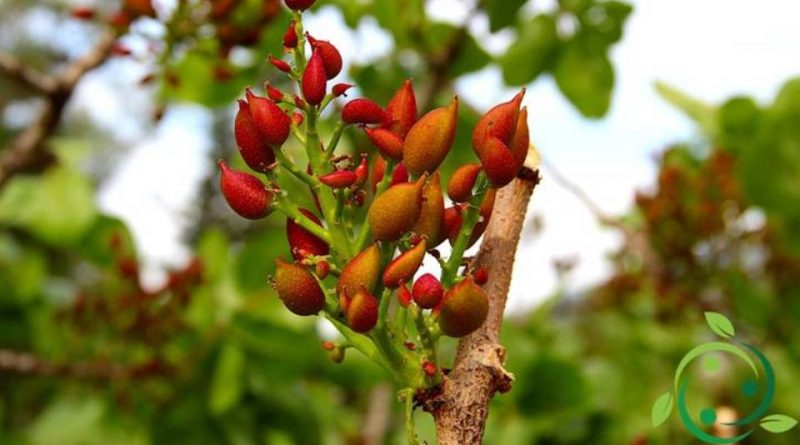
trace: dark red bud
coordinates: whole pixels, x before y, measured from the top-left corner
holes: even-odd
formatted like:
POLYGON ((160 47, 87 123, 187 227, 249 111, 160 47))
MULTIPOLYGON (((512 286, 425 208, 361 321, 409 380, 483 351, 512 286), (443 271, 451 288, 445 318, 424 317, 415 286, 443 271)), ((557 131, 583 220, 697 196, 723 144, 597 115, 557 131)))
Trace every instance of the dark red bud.
POLYGON ((352 124, 378 124, 386 121, 386 112, 378 105, 369 99, 359 98, 349 102, 342 108, 342 119, 345 123, 352 124))
MULTIPOLYGON (((287 237, 293 257, 298 261, 310 255, 322 256, 329 254, 329 247, 327 243, 302 227, 292 219, 288 217, 286 227, 287 237)), ((317 225, 322 227, 322 223, 313 212, 306 209, 300 209, 300 212, 317 225)))
POLYGON ((292 69, 290 65, 286 62, 280 59, 276 59, 270 54, 268 59, 271 64, 279 70, 284 72, 287 73, 291 73, 292 69))
POLYGON ((316 264, 315 268, 315 272, 319 279, 322 280, 326 279, 330 272, 330 264, 326 261, 321 261, 316 264))
POLYGON ((483 286, 487 282, 489 277, 487 271, 484 267, 480 267, 475 270, 471 273, 476 284, 483 286))
POLYGON ((309 61, 302 78, 302 90, 305 100, 312 105, 319 105, 323 100, 326 94, 327 86, 327 76, 323 60, 320 52, 314 52, 309 61))
POLYGON ((357 179, 355 184, 360 186, 364 184, 368 178, 369 174, 369 169, 366 155, 362 155, 362 159, 360 164, 355 170, 356 175, 357 179))
POLYGON ((396 93, 387 106, 386 110, 388 117, 388 122, 385 127, 404 139, 417 119, 417 108, 416 99, 412 84, 410 80, 406 80, 403 85, 396 93))
POLYGON ((267 190, 263 183, 254 176, 248 174, 237 170, 230 169, 224 161, 219 161, 219 165, 221 172, 220 185, 223 195, 230 206, 236 213, 245 218, 252 219, 259 219, 267 216, 270 211, 270 206, 273 196, 271 192, 267 190))
POLYGON ((345 83, 340 83, 333 86, 332 90, 332 94, 333 92, 334 97, 346 96, 346 92, 353 87, 353 85, 345 83))
POLYGON ((296 48, 298 44, 298 40, 296 28, 296 24, 294 20, 292 20, 289 25, 287 30, 283 38, 283 47, 292 49, 296 48))
POLYGON ((408 289, 404 282, 399 288, 397 292, 397 296, 398 302, 403 308, 408 308, 412 301, 412 293, 408 289))
POLYGON ((426 360, 423 364, 422 368, 423 368, 424 373, 429 377, 431 377, 435 376, 437 372, 437 368, 435 364, 426 360))
POLYGON ((303 11, 309 8, 314 4, 316 0, 285 0, 285 3, 288 8, 297 11, 303 11))
POLYGON ((235 139, 241 155, 248 166, 255 171, 262 172, 267 172, 275 166, 276 159, 273 149, 266 143, 258 130, 254 121, 251 115, 250 108, 245 101, 239 99, 239 109, 235 121, 235 139))
POLYGON ((94 18, 95 12, 93 8, 85 6, 75 6, 71 11, 71 17, 82 20, 90 20, 94 18))
POLYGON ((266 90, 269 97, 269 98, 275 102, 280 102, 284 97, 284 93, 277 88, 271 85, 272 84, 267 84, 266 86, 266 90))
POLYGON ((294 101, 295 105, 299 108, 305 108, 307 104, 306 103, 301 97, 295 95, 294 97, 294 101))
POLYGON ((338 189, 350 187, 355 184, 358 179, 357 175, 354 171, 341 170, 319 177, 320 182, 333 188, 338 189))
POLYGON ((424 274, 414 284, 412 288, 412 297, 419 307, 425 309, 432 309, 440 304, 444 295, 444 290, 439 280, 431 274, 424 274))

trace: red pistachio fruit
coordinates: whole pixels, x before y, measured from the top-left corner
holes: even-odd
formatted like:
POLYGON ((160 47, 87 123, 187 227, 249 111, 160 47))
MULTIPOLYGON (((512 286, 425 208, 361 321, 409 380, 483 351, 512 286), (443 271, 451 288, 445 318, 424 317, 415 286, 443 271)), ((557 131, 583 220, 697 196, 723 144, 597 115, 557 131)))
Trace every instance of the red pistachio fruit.
POLYGON ((328 80, 332 79, 338 75, 341 72, 343 64, 342 58, 340 53, 336 47, 328 41, 318 40, 309 35, 308 38, 314 53, 319 53, 322 59, 327 77, 328 80))
POLYGON ((457 284, 447 293, 441 306, 439 322, 442 333, 451 337, 462 337, 476 331, 484 322, 488 314, 489 305, 488 298, 484 290, 475 284, 471 277, 467 277, 461 282, 457 284))
POLYGON ((414 284, 412 288, 412 298, 421 309, 432 309, 440 304, 444 295, 444 290, 439 280, 433 274, 424 274, 414 284))
POLYGON ((375 244, 369 247, 357 255, 346 264, 337 283, 337 293, 341 296, 354 296, 357 291, 362 287, 369 291, 375 288, 379 278, 381 265, 381 255, 379 247, 375 244))
POLYGON ((349 187, 355 184, 358 179, 358 177, 356 173, 352 171, 340 170, 319 177, 320 182, 334 189, 340 189, 349 187))
POLYGON ((402 283, 411 279, 422 264, 426 250, 426 241, 422 240, 420 243, 400 255, 389 263, 386 267, 383 274, 383 283, 386 288, 398 288, 402 283))
MULTIPOLYGON (((321 256, 329 254, 329 247, 327 243, 302 227, 291 218, 287 218, 286 233, 293 257, 298 261, 309 255, 321 256)), ((306 209, 300 209, 300 212, 318 226, 322 227, 321 222, 314 213, 306 209)))
POLYGON ((346 93, 349 89, 353 88, 353 85, 346 83, 339 83, 335 85, 334 85, 332 89, 332 93, 335 97, 339 97, 344 95, 346 98, 346 93))
POLYGON ((424 175, 415 183, 409 183, 399 184, 389 189, 376 197, 369 209, 367 219, 375 239, 381 241, 393 241, 398 239, 405 233, 411 230, 418 220, 422 204, 422 190, 426 179, 424 175))
POLYGON ((404 308, 408 308, 412 301, 412 294, 408 289, 405 283, 399 287, 397 291, 397 295, 398 303, 404 308))
POLYGON ((248 89, 246 94, 253 122, 266 143, 274 147, 279 147, 287 140, 291 130, 291 118, 279 107, 271 100, 254 94, 248 89))
POLYGON ((384 127, 397 135, 403 140, 417 119, 417 106, 416 99, 412 84, 410 80, 406 80, 387 105, 386 112, 388 116, 388 122, 384 127))
POLYGON ((349 305, 347 312, 347 316, 348 326, 354 331, 360 333, 364 333, 369 331, 377 325, 379 305, 377 299, 368 292, 362 286, 356 293, 349 305))
POLYGON ((458 168, 451 177, 448 186, 448 196, 455 202, 466 202, 471 198, 474 185, 481 170, 481 164, 466 164, 458 168))
POLYGON ((432 173, 438 168, 449 152, 454 142, 458 115, 458 99, 454 97, 450 105, 433 110, 422 117, 411 127, 404 141, 403 154, 404 163, 411 174, 416 176, 425 172, 432 173))
POLYGON ((345 123, 352 124, 378 124, 386 121, 386 113, 379 105, 368 99, 360 98, 352 100, 345 105, 342 110, 342 119, 345 123))
POLYGON ((364 130, 366 134, 375 147, 386 157, 397 161, 401 161, 403 157, 403 140, 397 135, 389 130, 378 128, 373 129, 364 127, 364 130))
POLYGON ((277 257, 274 285, 277 294, 287 308, 293 313, 302 316, 315 315, 323 309, 325 304, 325 296, 319 284, 312 274, 302 267, 293 263, 289 263, 277 257))
POLYGON ((229 205, 236 213, 245 218, 252 219, 260 219, 267 216, 270 211, 270 206, 273 197, 272 193, 265 188, 264 184, 254 176, 237 170, 230 169, 224 161, 219 161, 219 166, 221 170, 220 186, 222 193, 229 205))
POLYGON ((261 134, 258 130, 251 114, 249 105, 243 100, 239 100, 239 110, 236 116, 234 126, 235 138, 240 154, 248 166, 255 171, 265 173, 275 166, 276 159, 273 149, 264 140, 261 134))
POLYGON ((291 49, 296 48, 298 44, 298 40, 296 28, 296 23, 293 19, 289 25, 283 37, 283 47, 291 49))
POLYGON ((326 94, 327 86, 327 76, 323 60, 320 52, 314 52, 309 61, 303 74, 301 85, 304 98, 310 105, 319 105, 323 100, 326 94))

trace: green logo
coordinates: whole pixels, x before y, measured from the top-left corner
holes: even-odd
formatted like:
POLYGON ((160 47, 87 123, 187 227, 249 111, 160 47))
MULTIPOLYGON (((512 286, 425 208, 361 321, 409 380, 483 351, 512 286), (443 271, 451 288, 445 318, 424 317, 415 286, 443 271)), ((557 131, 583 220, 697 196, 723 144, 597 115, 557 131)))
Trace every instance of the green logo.
MULTIPOLYGON (((771 404, 775 391, 775 376, 771 364, 760 350, 750 344, 732 341, 736 331, 731 322, 723 315, 713 312, 706 312, 705 317, 710 329, 727 341, 710 342, 695 347, 684 356, 677 368, 674 380, 674 390, 661 395, 654 403, 651 413, 651 420, 654 427, 658 427, 668 419, 677 404, 677 410, 684 427, 698 439, 706 443, 717 444, 730 444, 741 441, 752 434, 756 421, 761 428, 773 433, 783 433, 795 427, 799 421, 782 414, 765 415, 771 404), (686 404, 686 396, 689 383, 689 374, 684 372, 692 362, 707 353, 728 353, 743 361, 753 373, 753 378, 747 380, 740 386, 744 396, 753 397, 761 395, 761 400, 753 411, 738 420, 722 425, 751 428, 737 437, 723 438, 707 433, 704 429, 716 423, 717 419, 716 410, 712 408, 703 408, 699 413, 700 426, 692 417, 686 404), (763 376, 759 371, 756 361, 760 364, 763 376)), ((708 363, 713 370, 719 363, 712 357, 708 363)))

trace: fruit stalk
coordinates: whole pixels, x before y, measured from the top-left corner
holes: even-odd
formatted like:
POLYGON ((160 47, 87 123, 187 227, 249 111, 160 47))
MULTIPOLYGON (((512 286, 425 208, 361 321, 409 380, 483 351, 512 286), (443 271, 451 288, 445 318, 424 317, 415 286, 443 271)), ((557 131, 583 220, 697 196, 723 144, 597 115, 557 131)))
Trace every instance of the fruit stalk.
POLYGON ((480 215, 479 209, 489 188, 489 183, 483 171, 478 177, 475 188, 477 191, 470 200, 467 208, 464 213, 463 222, 449 258, 445 264, 442 271, 442 284, 446 289, 453 285, 459 269, 462 263, 464 255, 467 249, 475 227, 479 221, 480 215))

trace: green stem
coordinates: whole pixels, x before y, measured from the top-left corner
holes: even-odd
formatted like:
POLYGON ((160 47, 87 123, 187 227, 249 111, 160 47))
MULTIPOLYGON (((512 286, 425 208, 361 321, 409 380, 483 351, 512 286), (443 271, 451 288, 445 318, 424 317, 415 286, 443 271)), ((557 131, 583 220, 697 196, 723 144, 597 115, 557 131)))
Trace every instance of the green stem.
POLYGON ((367 336, 357 333, 353 331, 336 317, 325 311, 324 315, 337 329, 353 347, 357 349, 361 352, 368 358, 390 372, 394 372, 393 367, 389 365, 373 343, 367 336))
POLYGON ((413 388, 406 388, 399 392, 399 399, 404 402, 404 406, 405 430, 409 445, 419 445, 415 429, 414 421, 413 404, 415 389, 413 388))
POLYGON ((275 150, 276 157, 280 165, 298 179, 315 189, 319 189, 320 185, 318 180, 301 169, 297 168, 296 164, 286 155, 283 150, 277 149, 279 150, 275 150))
POLYGON ((275 207, 303 228, 329 244, 332 244, 332 238, 330 233, 324 228, 317 224, 300 212, 299 208, 294 205, 289 199, 279 194, 275 202, 275 207))
POLYGON ((489 188, 489 184, 484 174, 482 172, 477 179, 476 192, 472 197, 463 216, 463 222, 450 256, 444 266, 442 272, 442 284, 446 289, 452 286, 455 280, 476 225, 479 221, 480 215, 480 207, 489 188))
POLYGON ((418 306, 414 305, 408 309, 412 311, 411 315, 413 319, 423 347, 429 360, 438 365, 438 355, 436 345, 431 335, 425 320, 425 316, 418 306))
POLYGON ((330 141, 327 147, 325 154, 326 159, 330 159, 333 155, 338 145, 344 130, 346 126, 344 122, 339 121, 336 126, 330 141))

